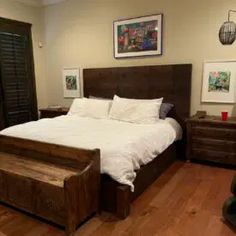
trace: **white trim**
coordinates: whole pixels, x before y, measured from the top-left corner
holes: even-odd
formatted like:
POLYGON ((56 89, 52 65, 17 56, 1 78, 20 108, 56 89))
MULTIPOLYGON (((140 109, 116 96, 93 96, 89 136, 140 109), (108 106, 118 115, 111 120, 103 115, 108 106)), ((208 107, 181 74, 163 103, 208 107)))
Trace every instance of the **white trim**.
POLYGON ((55 4, 57 4, 61 2, 65 1, 67 0, 42 0, 42 4, 45 6, 55 4))
POLYGON ((42 7, 43 5, 41 0, 13 0, 20 3, 21 3, 25 5, 37 7, 42 7))
POLYGON ((50 5, 55 4, 57 4, 61 2, 65 1, 67 0, 14 0, 14 1, 27 5, 37 7, 41 7, 50 5))

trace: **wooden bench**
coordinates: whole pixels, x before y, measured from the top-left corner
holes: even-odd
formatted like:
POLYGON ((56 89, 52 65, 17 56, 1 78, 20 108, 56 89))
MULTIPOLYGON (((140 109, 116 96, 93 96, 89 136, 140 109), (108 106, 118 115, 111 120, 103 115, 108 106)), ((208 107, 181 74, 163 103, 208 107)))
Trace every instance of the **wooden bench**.
POLYGON ((8 204, 28 212, 65 227, 68 235, 73 235, 78 225, 92 214, 98 211, 99 207, 100 181, 100 155, 99 150, 85 150, 51 144, 4 136, 0 136, 0 201, 8 204))

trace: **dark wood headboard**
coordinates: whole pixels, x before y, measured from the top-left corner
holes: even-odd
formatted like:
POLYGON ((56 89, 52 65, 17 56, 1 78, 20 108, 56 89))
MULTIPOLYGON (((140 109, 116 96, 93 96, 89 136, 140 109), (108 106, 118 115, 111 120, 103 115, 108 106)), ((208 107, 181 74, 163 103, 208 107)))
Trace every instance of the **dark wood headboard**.
POLYGON ((177 64, 175 65, 164 65, 150 66, 128 67, 107 68, 85 69, 83 70, 84 88, 84 96, 87 97, 92 96, 108 98, 112 98, 116 94, 121 97, 143 99, 148 99, 164 97, 164 102, 168 102, 175 105, 175 111, 172 116, 180 122, 181 122, 190 115, 191 80, 192 68, 192 64, 177 64))

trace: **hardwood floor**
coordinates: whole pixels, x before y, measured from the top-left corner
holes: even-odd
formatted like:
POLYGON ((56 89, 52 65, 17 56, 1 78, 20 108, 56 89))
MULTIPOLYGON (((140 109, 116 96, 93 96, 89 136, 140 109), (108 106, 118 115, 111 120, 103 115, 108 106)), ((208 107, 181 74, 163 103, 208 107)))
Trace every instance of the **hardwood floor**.
MULTIPOLYGON (((231 170, 190 163, 184 163, 179 161, 174 164, 132 204, 131 215, 126 219, 121 221, 110 215, 103 214, 92 218, 85 224, 78 229, 75 236, 114 236, 119 235, 126 236, 131 235, 136 236, 149 236, 153 235, 160 236, 232 236, 236 234, 236 229, 232 228, 223 221, 221 214, 221 208, 225 199, 230 196, 230 184, 235 171, 231 170)), ((0 236, 65 236, 64 232, 60 229, 2 205, 0 205, 0 236)))

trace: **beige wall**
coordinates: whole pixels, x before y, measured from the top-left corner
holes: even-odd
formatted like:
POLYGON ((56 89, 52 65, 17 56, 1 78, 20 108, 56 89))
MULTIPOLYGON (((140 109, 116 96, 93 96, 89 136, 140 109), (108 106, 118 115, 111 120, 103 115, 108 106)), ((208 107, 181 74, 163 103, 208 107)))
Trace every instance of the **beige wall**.
MULTIPOLYGON (((91 67, 98 67, 163 64, 180 63, 193 63, 192 94, 191 109, 192 113, 199 109, 205 109, 212 114, 217 114, 222 110, 226 110, 232 112, 234 106, 230 105, 206 104, 201 104, 200 100, 202 76, 202 64, 204 60, 227 59, 236 59, 236 43, 232 46, 222 46, 218 40, 218 31, 220 26, 226 19, 228 9, 236 9, 236 0, 144 0, 68 0, 59 4, 46 7, 44 12, 45 16, 45 38, 44 45, 46 64, 46 82, 43 77, 38 80, 38 89, 39 103, 44 104, 46 99, 47 105, 54 104, 69 105, 71 100, 63 99, 63 94, 61 72, 63 67, 70 67, 79 66, 80 68, 91 67), (152 14, 156 13, 164 13, 164 55, 160 57, 150 57, 139 59, 123 59, 117 60, 113 58, 112 43, 112 22, 116 19, 133 17, 152 14), (43 82, 47 88, 47 96, 43 97, 43 82)), ((25 8, 21 9, 25 14, 20 13, 16 9, 5 4, 8 8, 4 7, 5 15, 9 17, 13 16, 26 21, 31 21, 35 24, 34 37, 36 42, 39 36, 36 32, 40 26, 37 22, 38 10, 28 12, 25 8)), ((44 66, 36 57, 35 61, 38 75, 40 70, 44 66)), ((35 46, 35 55, 42 57, 40 50, 35 46)), ((4 8, 0 7, 0 13, 4 8)), ((236 22, 236 15, 233 17, 236 22)))
MULTIPOLYGON (((202 65, 204 60, 227 59, 236 59, 236 43, 231 46, 222 46, 219 42, 217 37, 219 28, 222 22, 226 20, 228 9, 236 9, 236 2, 231 0, 151 0, 69 0, 55 5, 51 5, 44 8, 30 6, 10 0, 0 0, 0 16, 8 18, 32 23, 32 29, 34 52, 36 79, 38 102, 40 108, 51 104, 70 105, 72 100, 63 98, 63 93, 61 73, 63 67, 78 67, 83 68, 96 67, 167 64, 176 63, 193 63, 193 69, 191 112, 194 114, 196 110, 201 109, 207 110, 210 114, 217 114, 222 110, 226 110, 236 115, 236 109, 231 105, 207 104, 201 104, 200 99, 201 94, 202 72, 202 65), (133 17, 152 14, 160 12, 164 14, 164 55, 160 57, 154 57, 114 60, 113 53, 112 30, 112 22, 116 19, 133 17), (39 40, 45 44, 42 50, 38 46, 39 40)), ((236 15, 233 15, 233 20, 236 20, 236 15)))
POLYGON ((39 41, 42 41, 44 37, 43 20, 43 8, 34 7, 10 0, 0 0, 0 17, 3 17, 20 21, 26 22, 32 24, 32 37, 33 41, 34 59, 35 66, 36 82, 38 102, 38 106, 41 107, 47 106, 48 102, 47 101, 46 79, 45 74, 45 68, 44 49, 40 49, 38 46, 39 41))

